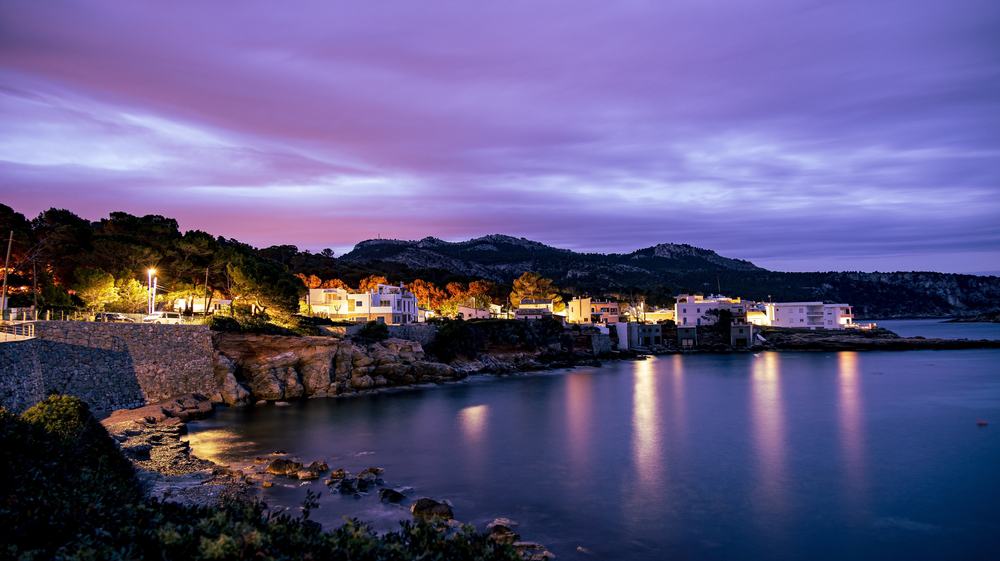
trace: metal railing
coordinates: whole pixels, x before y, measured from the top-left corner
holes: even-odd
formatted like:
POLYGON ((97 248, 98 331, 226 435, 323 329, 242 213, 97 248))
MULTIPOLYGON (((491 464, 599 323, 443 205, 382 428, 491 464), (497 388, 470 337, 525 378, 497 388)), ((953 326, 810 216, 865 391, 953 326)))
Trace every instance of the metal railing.
POLYGON ((5 323, 0 326, 0 342, 20 341, 35 338, 35 327, 33 323, 5 323))

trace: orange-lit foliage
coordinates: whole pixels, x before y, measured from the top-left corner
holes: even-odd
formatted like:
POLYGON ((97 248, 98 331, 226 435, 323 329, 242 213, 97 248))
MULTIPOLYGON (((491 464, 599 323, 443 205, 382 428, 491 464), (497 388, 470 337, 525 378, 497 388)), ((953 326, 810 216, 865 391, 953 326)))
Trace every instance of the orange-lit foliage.
POLYGON ((377 285, 382 284, 388 284, 386 277, 373 275, 364 279, 360 282, 359 289, 360 292, 369 292, 377 289, 377 285))
POLYGON ((442 303, 448 298, 448 294, 430 282, 418 279, 408 284, 406 288, 416 296, 421 307, 437 310, 441 307, 442 303))
POLYGON ((346 283, 339 279, 331 279, 322 282, 321 288, 338 288, 350 291, 350 287, 346 283))

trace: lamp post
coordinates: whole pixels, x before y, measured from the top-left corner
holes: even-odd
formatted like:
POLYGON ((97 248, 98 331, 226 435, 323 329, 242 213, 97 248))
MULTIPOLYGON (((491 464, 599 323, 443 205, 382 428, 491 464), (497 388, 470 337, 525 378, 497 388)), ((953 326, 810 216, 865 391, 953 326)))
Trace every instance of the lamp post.
POLYGON ((155 294, 153 286, 153 276, 157 271, 151 267, 148 271, 148 283, 147 287, 148 291, 148 315, 152 314, 154 310, 155 294))

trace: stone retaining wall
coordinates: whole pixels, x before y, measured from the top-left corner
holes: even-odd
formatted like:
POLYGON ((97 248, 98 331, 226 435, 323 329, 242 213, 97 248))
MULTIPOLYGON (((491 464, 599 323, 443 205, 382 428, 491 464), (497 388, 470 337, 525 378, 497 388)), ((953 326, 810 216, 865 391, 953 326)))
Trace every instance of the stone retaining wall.
POLYGON ((207 392, 215 388, 211 334, 206 326, 41 321, 35 323, 36 339, 0 345, 0 404, 16 412, 23 411, 51 392, 73 395, 84 400, 96 411, 138 406, 182 393, 207 392))

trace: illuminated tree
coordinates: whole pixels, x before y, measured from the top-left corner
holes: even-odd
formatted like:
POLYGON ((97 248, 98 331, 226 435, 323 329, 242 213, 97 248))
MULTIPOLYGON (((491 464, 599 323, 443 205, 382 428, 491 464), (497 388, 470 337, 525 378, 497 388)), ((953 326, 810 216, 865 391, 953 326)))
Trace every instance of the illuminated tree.
POLYGON ((376 290, 379 284, 388 284, 386 277, 373 275, 361 280, 359 287, 359 292, 368 292, 376 290))
POLYGON ((350 287, 346 283, 339 279, 330 279, 332 280, 323 281, 320 288, 338 288, 350 291, 350 287))
POLYGON ((100 269, 88 267, 75 269, 74 274, 77 281, 72 287, 78 297, 80 297, 88 308, 94 311, 102 309, 105 305, 115 301, 117 297, 114 276, 100 269))
POLYGON ((417 297, 419 306, 434 310, 439 310, 442 304, 447 297, 447 293, 442 290, 429 281, 425 281, 421 279, 417 279, 407 285, 407 290, 411 292, 417 297))
POLYGON ((514 307, 518 307, 521 300, 530 299, 551 299, 557 311, 563 307, 562 300, 552 285, 553 281, 534 272, 528 271, 513 282, 513 289, 510 295, 511 302, 514 307))
POLYGON ((148 305, 148 289, 144 284, 133 278, 123 277, 114 282, 118 298, 109 307, 115 311, 130 313, 135 313, 143 311, 148 305))

